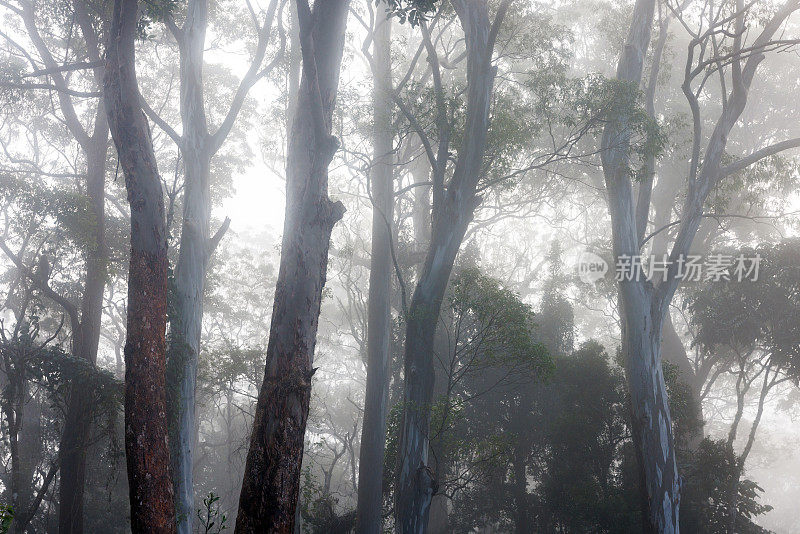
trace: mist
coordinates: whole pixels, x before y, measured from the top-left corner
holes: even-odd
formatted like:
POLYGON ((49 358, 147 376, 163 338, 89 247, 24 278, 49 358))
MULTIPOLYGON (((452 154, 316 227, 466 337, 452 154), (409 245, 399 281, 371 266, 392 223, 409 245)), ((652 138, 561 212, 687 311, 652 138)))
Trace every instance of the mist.
POLYGON ((797 534, 800 470, 800 0, 0 0, 0 534, 43 533, 552 534, 797 534))

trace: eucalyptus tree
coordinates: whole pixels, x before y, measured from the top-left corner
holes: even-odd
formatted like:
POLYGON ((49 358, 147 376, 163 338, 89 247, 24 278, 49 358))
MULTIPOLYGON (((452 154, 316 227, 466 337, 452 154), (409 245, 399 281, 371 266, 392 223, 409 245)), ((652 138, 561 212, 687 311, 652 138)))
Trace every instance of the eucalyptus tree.
POLYGON ((148 116, 168 134, 180 150, 184 171, 182 224, 178 258, 174 274, 174 313, 170 315, 169 357, 167 364, 167 387, 170 428, 170 448, 179 532, 190 533, 194 513, 193 468, 193 452, 195 441, 195 397, 198 355, 200 350, 205 282, 210 257, 229 226, 229 219, 211 236, 211 169, 214 157, 230 134, 250 90, 257 81, 268 75, 281 59, 285 41, 283 30, 279 28, 280 46, 273 60, 264 66, 273 25, 278 10, 278 0, 271 0, 265 13, 258 13, 251 7, 251 15, 257 34, 257 40, 249 68, 238 85, 229 108, 217 129, 210 128, 207 117, 206 88, 203 75, 209 12, 209 0, 189 0, 182 23, 176 20, 175 10, 167 10, 164 15, 164 23, 176 42, 179 52, 181 133, 179 134, 143 98, 143 106, 148 116))
POLYGON ((391 328, 392 232, 394 186, 392 108, 391 19, 387 10, 379 8, 373 35, 373 53, 371 62, 373 82, 373 160, 370 175, 370 187, 372 203, 372 232, 367 327, 367 372, 363 427, 360 446, 356 532, 363 534, 379 534, 382 530, 382 492, 388 389, 391 328))
POLYGON ((175 532, 177 523, 174 502, 170 463, 165 381, 166 355, 167 270, 167 234, 163 195, 148 123, 141 107, 135 65, 135 45, 140 17, 138 0, 115 0, 106 49, 104 92, 109 125, 125 180, 130 207, 131 247, 128 281, 127 323, 125 351, 125 443, 131 510, 131 528, 133 532, 175 532))
POLYGON ((313 373, 313 358, 323 287, 325 283, 330 235, 334 225, 343 215, 345 206, 328 198, 328 167, 338 146, 336 138, 331 135, 331 123, 338 85, 349 2, 345 0, 315 2, 312 10, 306 0, 297 1, 297 17, 303 62, 301 83, 288 146, 285 217, 280 266, 274 300, 264 379, 258 398, 236 522, 236 532, 291 532, 294 526, 305 432, 313 373))
MULTIPOLYGON (((644 187, 643 195, 651 195, 651 202, 637 202, 637 224, 643 236, 642 249, 649 245, 649 256, 659 258, 665 254, 676 229, 670 218, 680 209, 681 191, 686 171, 686 146, 691 143, 692 125, 685 120, 684 111, 686 103, 679 84, 671 80, 676 66, 669 64, 666 59, 685 47, 693 36, 681 30, 678 7, 685 10, 691 3, 681 1, 673 11, 666 5, 659 7, 658 32, 653 41, 649 71, 643 84, 644 108, 650 117, 655 117, 655 99, 658 94, 664 129, 669 139, 661 158, 656 159, 653 153, 648 154, 640 187, 644 187), (654 230, 647 234, 648 225, 654 230)), ((791 224, 792 215, 789 197, 797 186, 791 158, 775 155, 734 173, 711 189, 704 217, 690 248, 693 255, 707 254, 715 247, 732 239, 742 242, 767 239, 782 234, 780 226, 791 224)), ((763 145, 792 134, 794 119, 790 99, 771 90, 771 86, 794 82, 790 55, 774 55, 763 67, 762 80, 757 89, 762 98, 750 102, 740 121, 741 127, 733 132, 726 149, 729 154, 746 153, 753 146, 763 145)), ((665 313, 662 334, 662 358, 675 367, 693 395, 692 403, 699 421, 703 418, 702 402, 714 379, 712 372, 718 355, 701 351, 691 355, 680 333, 688 328, 679 314, 665 313)), ((677 446, 695 450, 703 438, 703 426, 699 425, 677 446)), ((715 120, 714 110, 709 104, 708 111, 701 113, 702 128, 712 128, 715 120)), ((677 311, 693 291, 679 289, 671 308, 677 311)), ((719 88, 707 83, 702 91, 713 101, 721 101, 719 88)))
POLYGON ((496 37, 510 2, 502 2, 493 22, 489 20, 488 4, 482 0, 460 0, 453 3, 464 32, 467 58, 466 120, 462 137, 464 141, 459 149, 452 178, 445 184, 449 150, 448 113, 442 88, 437 53, 423 25, 423 37, 429 60, 432 64, 435 87, 439 142, 436 152, 424 132, 420 131, 432 169, 433 194, 431 238, 425 261, 408 308, 404 354, 403 414, 398 447, 398 464, 395 494, 395 529, 402 534, 425 532, 431 500, 437 483, 428 462, 428 430, 433 389, 433 346, 438 315, 453 265, 474 210, 480 200, 476 191, 481 174, 489 120, 489 111, 496 68, 491 63, 496 37))
MULTIPOLYGON (((31 278, 45 294, 61 305, 70 320, 73 355, 84 359, 94 366, 97 360, 103 295, 107 280, 108 248, 105 241, 105 183, 108 147, 108 127, 102 94, 103 64, 102 57, 107 21, 105 4, 79 0, 44 7, 37 1, 20 0, 1 4, 23 22, 24 34, 32 45, 32 53, 6 33, 2 34, 12 51, 25 57, 31 72, 20 72, 4 85, 10 89, 25 91, 49 91, 55 98, 66 128, 82 153, 85 169, 82 173, 83 183, 79 185, 88 201, 85 249, 85 279, 82 296, 79 304, 51 289, 46 278, 31 278), (68 35, 63 50, 59 41, 49 38, 54 23, 68 35), (69 24, 58 15, 60 7, 71 13, 73 23, 69 24), (74 56, 69 64, 57 58, 74 56), (83 118, 88 100, 89 120, 83 118), (79 31, 73 35, 75 24, 79 31)), ((89 437, 92 405, 91 392, 77 385, 71 392, 60 447, 60 483, 59 532, 83 532, 83 498, 86 473, 86 449, 89 437)), ((20 172, 29 172, 47 179, 47 173, 30 159, 24 158, 14 162, 20 172)), ((7 255, 25 272, 33 272, 4 245, 7 255)))
MULTIPOLYGON (((751 43, 745 44, 745 19, 752 4, 745 6, 740 1, 730 13, 709 5, 702 11, 703 23, 694 31, 679 8, 675 8, 683 25, 691 35, 682 88, 692 112, 693 134, 686 194, 676 235, 669 255, 666 276, 660 281, 649 281, 642 275, 641 266, 634 265, 631 275, 621 277, 618 284, 623 350, 631 399, 633 436, 642 473, 646 528, 654 532, 677 532, 679 528, 680 485, 670 413, 661 362, 661 340, 664 317, 679 283, 680 260, 687 256, 701 221, 710 190, 726 176, 772 154, 799 145, 800 141, 792 140, 769 145, 729 164, 722 161, 728 137, 746 106, 751 85, 765 53, 792 44, 774 37, 789 16, 800 7, 800 2, 791 0, 780 7, 762 26, 761 30, 751 43), (702 133, 700 92, 712 75, 720 78, 723 107, 706 141, 702 133)), ((634 198, 631 141, 638 128, 649 129, 633 105, 622 107, 611 114, 603 133, 601 155, 612 224, 612 242, 615 261, 638 257, 645 237, 643 228, 637 225, 637 213, 650 213, 650 184, 643 182, 634 198)), ((622 91, 636 91, 641 81, 644 61, 649 44, 655 8, 655 0, 637 0, 627 39, 618 64, 616 77, 622 91)))

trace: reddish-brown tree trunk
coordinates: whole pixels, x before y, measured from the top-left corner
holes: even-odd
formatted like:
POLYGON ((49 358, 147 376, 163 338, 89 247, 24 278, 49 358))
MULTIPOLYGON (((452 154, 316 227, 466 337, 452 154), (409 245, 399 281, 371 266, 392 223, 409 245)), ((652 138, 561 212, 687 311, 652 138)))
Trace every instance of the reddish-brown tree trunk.
POLYGON ((128 284, 128 310, 125 355, 125 442, 131 509, 131 528, 134 533, 174 533, 176 528, 169 454, 165 394, 165 340, 167 293, 167 244, 163 197, 148 125, 141 109, 135 71, 134 48, 138 17, 138 0, 116 0, 106 55, 105 94, 110 129, 117 149, 120 165, 124 173, 131 213, 131 253, 128 284))
POLYGON ((329 242, 333 226, 342 216, 344 209, 341 203, 332 203, 327 195, 328 166, 337 147, 336 139, 330 135, 332 114, 337 90, 349 0, 328 0, 315 3, 313 13, 309 10, 308 2, 297 2, 303 60, 303 76, 288 149, 285 218, 280 267, 274 302, 264 381, 258 399, 240 499, 236 527, 236 533, 293 532, 313 368, 312 364, 323 288, 326 276, 329 242))

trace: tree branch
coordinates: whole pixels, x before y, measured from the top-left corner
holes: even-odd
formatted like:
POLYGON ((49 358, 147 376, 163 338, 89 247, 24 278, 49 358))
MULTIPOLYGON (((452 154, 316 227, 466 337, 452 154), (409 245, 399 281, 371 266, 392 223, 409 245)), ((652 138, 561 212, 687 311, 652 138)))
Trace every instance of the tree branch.
POLYGON ((226 217, 219 229, 217 231, 209 240, 206 253, 208 258, 213 254, 222 238, 223 238, 229 228, 231 221, 230 217, 226 217))
POLYGON ((27 74, 23 74, 23 78, 32 77, 45 76, 60 72, 70 72, 80 70, 86 70, 104 66, 104 63, 101 59, 100 61, 84 62, 76 63, 49 68, 39 69, 27 74))
POLYGON ((80 98, 94 98, 102 96, 102 92, 96 91, 87 92, 74 90, 67 87, 60 87, 52 84, 40 83, 26 83, 18 84, 11 82, 0 82, 0 87, 24 90, 48 90, 62 92, 68 95, 80 98))
POLYGON ((720 179, 740 171, 757 162, 760 160, 789 149, 800 147, 800 138, 794 138, 765 147, 750 154, 725 167, 720 170, 720 179))
MULTIPOLYGON (((264 69, 259 71, 265 56, 269 36, 277 7, 277 0, 271 0, 264 24, 260 28, 257 46, 253 59, 247 72, 240 82, 230 107, 222 123, 216 132, 210 137, 210 150, 213 155, 222 145, 230 132, 251 87, 261 78, 267 75, 277 64, 284 54, 286 42, 286 36, 279 21, 278 28, 281 41, 280 49, 271 63, 264 69)), ((278 19, 280 20, 285 1, 281 2, 278 19)))
POLYGON ((183 143, 182 136, 177 133, 155 110, 154 111, 140 92, 139 97, 142 108, 147 116, 151 120, 157 125, 180 147, 183 143))
POLYGON ((36 26, 33 4, 25 3, 21 15, 26 29, 30 38, 46 67, 52 71, 51 75, 54 84, 59 90, 57 94, 60 106, 65 118, 67 127, 81 146, 85 148, 90 140, 90 136, 82 125, 72 102, 68 97, 69 89, 62 74, 58 69, 58 65, 36 26))
POLYGON ((0 248, 22 273, 27 277, 49 298, 61 306, 65 311, 69 315, 72 329, 74 335, 79 327, 80 323, 78 308, 74 304, 51 288, 45 279, 37 275, 23 263, 21 258, 12 252, 3 238, 0 237, 0 248))

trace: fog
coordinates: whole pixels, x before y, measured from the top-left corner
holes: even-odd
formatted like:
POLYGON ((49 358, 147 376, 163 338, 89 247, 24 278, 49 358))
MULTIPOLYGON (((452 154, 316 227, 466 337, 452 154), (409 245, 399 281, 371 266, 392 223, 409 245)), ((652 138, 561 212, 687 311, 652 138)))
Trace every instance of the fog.
POLYGON ((800 236, 800 0, 368 0, 0 0, 0 534, 11 533, 514 533, 796 533, 800 481, 800 236))

